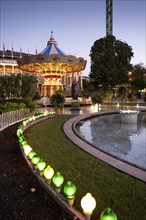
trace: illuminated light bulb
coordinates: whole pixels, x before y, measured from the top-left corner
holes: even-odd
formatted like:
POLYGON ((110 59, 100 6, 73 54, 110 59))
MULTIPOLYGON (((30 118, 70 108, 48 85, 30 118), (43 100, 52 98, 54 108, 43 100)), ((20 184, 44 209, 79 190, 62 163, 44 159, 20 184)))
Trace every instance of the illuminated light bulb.
POLYGON ((23 133, 22 129, 20 127, 17 131, 17 136, 23 133))
POLYGON ((52 178, 54 174, 54 169, 50 166, 48 165, 45 169, 43 174, 44 174, 45 177, 48 181, 50 183, 52 178))
POLYGON ((35 120, 36 119, 34 115, 32 118, 32 120, 35 120))
POLYGON ((64 187, 64 193, 66 196, 68 200, 69 205, 72 206, 74 202, 75 196, 75 194, 77 190, 76 186, 70 181, 68 181, 64 187))
POLYGON ((52 182, 55 187, 57 192, 60 192, 61 187, 64 181, 64 177, 62 176, 60 172, 58 172, 53 176, 52 181, 52 182))
POLYGON ((25 147, 29 146, 27 142, 26 142, 22 144, 21 144, 23 149, 23 151, 25 147))
POLYGON ((28 145, 26 140, 23 140, 21 143, 22 147, 26 145, 28 145))
POLYGON ((49 112, 50 115, 55 114, 55 112, 49 112))
POLYGON ((29 152, 33 149, 28 145, 25 145, 23 149, 24 149, 24 153, 28 156, 29 152))
POLYGON ((100 220, 118 220, 116 214, 110 209, 112 208, 107 208, 101 213, 100 218, 100 220))
POLYGON ((31 150, 28 155, 29 159, 32 159, 33 157, 33 156, 37 155, 36 152, 35 152, 32 150, 31 150))
POLYGON ((35 165, 40 161, 40 157, 38 155, 34 155, 31 160, 34 165, 35 165))
POLYGON ((25 122, 27 121, 23 121, 22 125, 23 123, 23 126, 26 126, 27 123, 25 122))
POLYGON ((91 193, 87 193, 81 200, 81 206, 83 210, 83 212, 87 220, 90 220, 92 213, 96 206, 96 200, 92 197, 91 193))
POLYGON ((47 116, 48 115, 48 111, 46 111, 45 113, 44 111, 44 116, 47 116))
POLYGON ((37 164, 36 168, 40 171, 40 172, 44 170, 46 166, 46 162, 44 161, 39 161, 37 164))

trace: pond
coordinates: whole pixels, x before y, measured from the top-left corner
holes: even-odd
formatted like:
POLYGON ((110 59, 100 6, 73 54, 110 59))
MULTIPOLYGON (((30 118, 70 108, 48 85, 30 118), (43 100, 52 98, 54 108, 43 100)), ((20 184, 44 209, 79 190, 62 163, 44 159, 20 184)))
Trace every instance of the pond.
POLYGON ((146 169, 146 114, 144 113, 139 113, 138 116, 137 123, 131 124, 125 124, 121 123, 121 114, 108 115, 99 117, 93 118, 84 122, 82 126, 77 127, 77 130, 80 134, 84 138, 93 145, 98 148, 112 155, 128 162, 143 169, 146 169))

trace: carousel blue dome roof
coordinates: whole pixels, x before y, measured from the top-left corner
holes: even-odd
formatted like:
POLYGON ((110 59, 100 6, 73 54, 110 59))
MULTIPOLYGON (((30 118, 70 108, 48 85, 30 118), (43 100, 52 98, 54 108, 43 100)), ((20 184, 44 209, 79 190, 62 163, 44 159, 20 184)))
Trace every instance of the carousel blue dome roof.
POLYGON ((58 54, 62 56, 66 56, 68 55, 57 46, 57 42, 55 40, 53 36, 53 32, 51 30, 51 35, 50 39, 47 43, 47 47, 42 51, 39 53, 41 54, 49 56, 50 55, 54 54, 58 54))

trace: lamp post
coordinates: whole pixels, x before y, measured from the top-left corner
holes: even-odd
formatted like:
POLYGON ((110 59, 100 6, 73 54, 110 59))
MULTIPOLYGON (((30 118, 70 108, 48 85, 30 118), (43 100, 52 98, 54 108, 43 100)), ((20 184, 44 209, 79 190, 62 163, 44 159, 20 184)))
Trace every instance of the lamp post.
POLYGON ((101 213, 100 218, 100 220, 118 220, 116 214, 110 209, 112 208, 107 208, 101 213))
POLYGON ((92 197, 91 193, 87 193, 81 200, 81 206, 83 210, 83 212, 85 216, 86 220, 90 220, 92 213, 96 206, 96 200, 92 197))
POLYGON ((76 190, 77 190, 76 186, 70 181, 68 181, 64 187, 64 193, 66 196, 68 200, 69 206, 72 206, 74 202, 76 190))
POLYGON ((59 193, 61 189, 61 187, 64 181, 64 177, 62 176, 60 172, 58 172, 53 176, 52 181, 52 182, 55 187, 56 192, 58 192, 59 193))
POLYGON ((54 174, 54 170, 49 164, 45 169, 43 173, 45 177, 48 181, 49 185, 51 182, 51 180, 54 174))

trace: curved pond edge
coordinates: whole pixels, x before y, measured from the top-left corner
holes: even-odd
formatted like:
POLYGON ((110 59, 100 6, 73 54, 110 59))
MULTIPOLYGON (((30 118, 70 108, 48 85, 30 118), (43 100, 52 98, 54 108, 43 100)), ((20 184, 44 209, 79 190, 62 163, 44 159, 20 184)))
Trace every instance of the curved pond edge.
POLYGON ((120 114, 120 112, 118 111, 109 111, 107 112, 102 112, 77 116, 67 121, 63 126, 63 128, 64 132, 69 139, 75 144, 82 149, 93 156, 103 161, 119 170, 128 174, 142 181, 146 182, 146 171, 139 168, 129 163, 119 159, 106 152, 99 150, 101 149, 96 148, 90 143, 87 141, 77 132, 76 127, 77 125, 81 125, 84 121, 92 118, 104 115, 116 114, 120 114))

